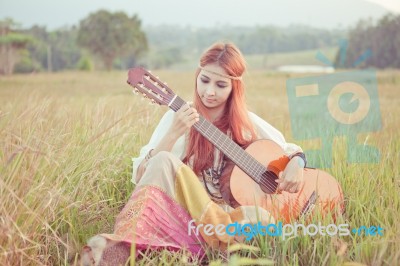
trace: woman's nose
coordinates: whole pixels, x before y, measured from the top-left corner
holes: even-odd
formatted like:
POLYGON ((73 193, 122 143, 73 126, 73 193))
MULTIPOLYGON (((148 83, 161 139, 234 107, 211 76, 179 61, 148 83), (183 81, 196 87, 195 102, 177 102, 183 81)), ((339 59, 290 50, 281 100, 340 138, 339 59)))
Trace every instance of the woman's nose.
POLYGON ((211 96, 215 95, 215 91, 213 87, 212 86, 208 86, 206 90, 206 94, 211 96))

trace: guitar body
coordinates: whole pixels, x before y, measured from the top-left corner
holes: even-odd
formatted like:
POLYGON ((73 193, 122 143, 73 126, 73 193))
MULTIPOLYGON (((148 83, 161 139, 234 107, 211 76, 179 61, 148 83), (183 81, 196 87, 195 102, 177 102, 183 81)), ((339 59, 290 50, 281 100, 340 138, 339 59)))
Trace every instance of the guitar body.
MULTIPOLYGON (((288 223, 297 219, 303 214, 307 214, 317 211, 323 215, 330 213, 333 216, 343 212, 343 193, 340 185, 332 176, 325 172, 317 169, 305 168, 303 173, 304 177, 304 183, 301 188, 297 193, 290 193, 285 191, 268 194, 261 190, 260 185, 256 182, 238 167, 228 163, 227 173, 226 171, 221 178, 221 190, 224 200, 233 207, 242 206, 259 206, 267 210, 277 219, 288 223)), ((268 170, 273 171, 278 177, 280 172, 284 170, 289 160, 279 145, 270 140, 258 140, 249 145, 245 150, 259 162, 266 166, 268 170)))

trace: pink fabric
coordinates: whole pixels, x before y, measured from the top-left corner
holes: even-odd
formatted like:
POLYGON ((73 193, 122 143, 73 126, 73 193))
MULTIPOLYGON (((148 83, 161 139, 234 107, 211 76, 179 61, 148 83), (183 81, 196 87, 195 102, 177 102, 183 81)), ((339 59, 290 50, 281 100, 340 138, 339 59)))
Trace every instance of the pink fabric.
POLYGON ((188 223, 192 219, 188 212, 159 188, 152 186, 145 186, 134 191, 130 199, 116 219, 114 231, 114 236, 120 240, 130 243, 134 242, 136 245, 136 250, 142 250, 164 248, 171 250, 178 250, 185 248, 192 253, 196 255, 204 255, 204 248, 206 243, 200 235, 198 236, 192 231, 190 236, 188 233, 188 223))

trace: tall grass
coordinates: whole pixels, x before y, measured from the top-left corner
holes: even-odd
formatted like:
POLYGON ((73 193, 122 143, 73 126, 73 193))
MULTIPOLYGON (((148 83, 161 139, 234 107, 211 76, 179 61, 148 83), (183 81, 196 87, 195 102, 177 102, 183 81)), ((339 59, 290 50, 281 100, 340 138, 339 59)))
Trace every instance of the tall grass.
MULTIPOLYGON (((115 218, 134 189, 131 181, 131 159, 148 140, 160 117, 166 109, 149 105, 147 101, 133 95, 130 88, 125 82, 126 72, 104 72, 86 73, 67 72, 54 74, 38 74, 0 78, 0 247, 0 265, 62 265, 72 263, 77 257, 86 240, 97 233, 112 233, 115 218)), ((331 237, 327 236, 295 237, 284 240, 272 237, 258 238, 252 243, 254 247, 224 254, 211 250, 208 255, 211 265, 220 265, 229 260, 232 265, 246 264, 307 265, 332 265, 356 262, 372 265, 394 265, 400 261, 400 199, 400 135, 399 128, 400 98, 397 93, 400 86, 399 71, 388 71, 379 73, 379 91, 383 128, 380 132, 359 134, 359 141, 363 143, 368 135, 368 144, 378 147, 381 153, 381 161, 377 164, 350 164, 346 162, 347 147, 345 138, 337 138, 334 144, 333 167, 325 170, 336 176, 343 187, 347 205, 346 214, 339 222, 348 223, 354 227, 365 225, 379 225, 384 228, 384 236, 359 236, 331 237)), ((285 91, 286 81, 291 75, 263 72, 249 72, 246 78, 249 108, 280 129, 289 141, 293 141, 290 129, 290 122, 285 91)), ((182 72, 160 71, 156 73, 184 98, 190 100, 194 83, 192 72, 182 72)), ((138 264, 198 264, 198 260, 189 258, 184 253, 156 252, 144 253, 138 264)), ((298 143, 305 149, 318 146, 318 142, 303 141, 298 143)))

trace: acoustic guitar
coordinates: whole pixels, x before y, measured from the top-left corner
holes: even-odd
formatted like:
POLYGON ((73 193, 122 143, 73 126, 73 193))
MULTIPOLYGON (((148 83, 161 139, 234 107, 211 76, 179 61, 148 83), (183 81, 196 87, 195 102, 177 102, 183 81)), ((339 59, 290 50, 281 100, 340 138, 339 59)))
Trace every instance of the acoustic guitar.
MULTIPOLYGON (((313 168, 304 168, 304 182, 300 190, 296 193, 291 193, 284 191, 277 191, 278 183, 274 180, 278 179, 279 173, 284 170, 290 159, 284 153, 281 147, 271 140, 258 140, 252 143, 244 149, 237 144, 201 115, 199 121, 192 126, 229 158, 228 163, 220 180, 221 186, 220 190, 224 200, 232 207, 254 205, 262 207, 267 210, 276 218, 288 223, 309 215, 318 211, 321 215, 331 214, 333 218, 344 211, 343 194, 340 184, 329 173, 313 168)), ((178 111, 186 102, 172 91, 167 85, 142 67, 129 69, 127 83, 134 87, 134 93, 142 93, 145 98, 149 98, 151 102, 161 105, 166 105, 174 111, 178 111)))

